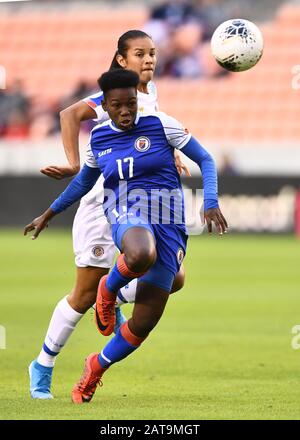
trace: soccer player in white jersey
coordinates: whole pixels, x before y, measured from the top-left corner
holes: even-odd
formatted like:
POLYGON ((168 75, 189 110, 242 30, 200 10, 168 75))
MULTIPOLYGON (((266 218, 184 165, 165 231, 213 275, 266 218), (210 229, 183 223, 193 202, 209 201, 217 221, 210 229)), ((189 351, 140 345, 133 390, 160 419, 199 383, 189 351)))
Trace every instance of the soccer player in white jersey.
MULTIPOLYGON (((42 399, 49 399, 53 398, 50 390, 54 365, 57 355, 64 346, 74 330, 77 324, 84 314, 95 302, 98 284, 102 276, 106 275, 113 264, 116 248, 111 236, 111 229, 104 215, 102 206, 103 196, 103 180, 101 176, 94 188, 82 199, 74 220, 73 231, 73 244, 77 269, 77 277, 75 286, 70 294, 59 302, 54 310, 40 354, 30 365, 30 393, 33 398, 42 399)), ((151 38, 143 32, 134 30, 127 32, 121 36, 118 42, 118 49, 114 57, 111 68, 121 68, 134 70, 140 76, 140 82, 138 88, 138 106, 140 112, 152 112, 157 109, 157 98, 155 85, 152 81, 156 63, 155 47, 151 38)), ((101 103, 104 95, 100 92, 75 104, 62 112, 61 117, 62 135, 65 151, 70 165, 62 167, 54 166, 47 167, 41 171, 50 177, 58 179, 74 175, 79 171, 80 165, 78 140, 81 121, 89 119, 97 119, 99 123, 109 119, 108 115, 103 111, 101 103)), ((134 280, 119 292, 118 302, 131 302, 135 299, 136 284, 134 280)), ((176 277, 171 291, 178 291, 184 284, 184 272, 182 267, 176 277)), ((177 170, 188 172, 178 155, 175 159, 177 170)), ((39 234, 36 230, 33 239, 39 234)), ((120 319, 118 325, 123 324, 120 319)))

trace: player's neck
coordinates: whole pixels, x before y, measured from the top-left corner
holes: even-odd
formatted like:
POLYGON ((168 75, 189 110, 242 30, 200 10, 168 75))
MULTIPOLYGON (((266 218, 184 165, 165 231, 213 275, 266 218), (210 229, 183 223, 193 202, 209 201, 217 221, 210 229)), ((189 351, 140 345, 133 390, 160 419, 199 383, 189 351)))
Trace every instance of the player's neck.
POLYGON ((139 83, 138 87, 137 88, 139 92, 143 93, 148 94, 148 92, 147 83, 139 83))

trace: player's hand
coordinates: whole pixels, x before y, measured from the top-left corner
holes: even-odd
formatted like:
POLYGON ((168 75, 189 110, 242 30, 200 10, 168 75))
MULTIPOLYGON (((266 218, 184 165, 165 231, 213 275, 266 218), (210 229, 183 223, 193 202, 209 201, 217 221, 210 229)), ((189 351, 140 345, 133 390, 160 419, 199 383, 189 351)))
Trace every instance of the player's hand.
POLYGON ((36 239, 39 235, 41 231, 48 227, 48 224, 52 217, 56 216, 55 215, 54 210, 53 212, 49 207, 42 215, 36 218, 29 224, 24 228, 24 237, 28 232, 35 231, 31 238, 32 238, 32 240, 36 239))
POLYGON ((41 173, 49 177, 59 180, 61 180, 65 178, 74 176, 75 175, 79 172, 80 168, 79 166, 73 166, 69 165, 63 166, 58 166, 52 165, 54 166, 49 166, 44 168, 40 170, 41 173))
POLYGON ((219 234, 219 235, 223 235, 223 233, 227 233, 228 224, 220 209, 218 208, 211 208, 204 212, 204 217, 207 224, 208 230, 208 231, 211 235, 212 231, 212 223, 214 223, 219 234))
POLYGON ((188 167, 182 162, 179 152, 177 152, 176 149, 174 153, 175 165, 180 176, 182 175, 182 172, 185 172, 185 175, 189 177, 191 177, 191 174, 188 167))

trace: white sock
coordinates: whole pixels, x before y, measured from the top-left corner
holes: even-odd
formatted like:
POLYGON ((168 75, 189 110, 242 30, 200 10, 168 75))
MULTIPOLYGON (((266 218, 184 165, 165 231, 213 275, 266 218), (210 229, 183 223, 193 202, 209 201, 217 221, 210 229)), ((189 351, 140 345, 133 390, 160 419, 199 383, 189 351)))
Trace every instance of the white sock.
POLYGON ((135 302, 137 286, 137 279, 133 279, 131 282, 122 288, 120 290, 117 295, 116 301, 118 306, 120 306, 126 303, 133 303, 135 302))
POLYGON ((76 312, 69 304, 65 296, 57 305, 54 311, 48 328, 43 347, 37 359, 38 363, 47 367, 54 367, 56 356, 61 350, 74 330, 76 325, 82 317, 83 314, 76 312), (51 355, 44 350, 47 349, 55 353, 55 355, 51 355))

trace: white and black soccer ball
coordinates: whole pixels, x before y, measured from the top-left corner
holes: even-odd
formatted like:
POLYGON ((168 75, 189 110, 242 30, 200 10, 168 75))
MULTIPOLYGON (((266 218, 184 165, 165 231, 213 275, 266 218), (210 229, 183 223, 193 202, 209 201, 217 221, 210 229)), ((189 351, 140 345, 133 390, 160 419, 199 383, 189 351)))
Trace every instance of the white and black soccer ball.
POLYGON ((211 47, 212 53, 218 64, 227 70, 234 72, 239 72, 247 70, 255 66, 260 59, 263 53, 263 37, 261 32, 255 24, 247 20, 241 19, 232 19, 222 23, 215 31, 211 40, 211 47))

